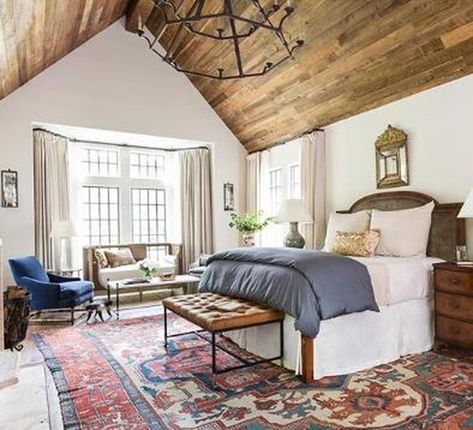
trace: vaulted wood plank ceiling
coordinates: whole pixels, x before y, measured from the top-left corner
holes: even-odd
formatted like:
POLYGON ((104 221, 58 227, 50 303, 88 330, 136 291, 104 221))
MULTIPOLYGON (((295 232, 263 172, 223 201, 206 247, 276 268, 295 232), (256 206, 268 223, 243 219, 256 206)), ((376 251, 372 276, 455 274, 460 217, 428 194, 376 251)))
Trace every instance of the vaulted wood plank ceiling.
POLYGON ((0 100, 71 51, 124 15, 130 0, 0 0, 0 100))
MULTIPOLYGON (((306 39, 306 45, 295 58, 264 77, 223 82, 191 77, 193 83, 249 151, 253 151, 290 138, 315 126, 322 127, 339 120, 449 81, 473 72, 473 0, 292 0, 297 10, 287 22, 288 34, 306 39)), ((139 15, 149 28, 154 34, 161 30, 162 17, 153 7, 152 0, 0 0, 0 99, 4 97, 120 17, 129 9, 127 30, 136 31, 139 15)), ((229 67, 235 62, 226 49, 212 49, 208 43, 201 44, 184 38, 180 46, 185 64, 216 68, 222 60, 223 67, 229 67)), ((278 54, 270 39, 257 33, 251 42, 243 46, 243 54, 253 67, 269 53, 278 54)), ((234 3, 244 10, 250 0, 239 0, 234 3)), ((170 32, 164 32, 163 45, 169 40, 170 32)), ((142 55, 148 55, 144 42, 142 55)), ((217 0, 206 0, 215 6, 217 0)))
MULTIPOLYGON (((295 0, 296 11, 287 21, 288 33, 306 40, 306 46, 296 55, 296 60, 288 62, 263 77, 222 82, 190 76, 193 83, 249 151, 254 151, 288 139, 316 126, 321 127, 342 119, 463 76, 473 72, 473 0, 295 0)), ((185 66, 217 67, 221 60, 225 69, 234 65, 234 60, 224 50, 211 49, 211 43, 199 43, 184 37, 180 45, 185 66)), ((268 40, 256 32, 252 41, 243 46, 244 53, 253 65, 274 49, 268 40)), ((155 10, 145 17, 147 28, 156 35, 162 30, 162 16, 155 10)), ((165 47, 171 35, 169 30, 164 33, 162 42, 165 47)), ((150 0, 141 0, 144 5, 150 0)), ((251 2, 243 0, 239 4, 251 2)))

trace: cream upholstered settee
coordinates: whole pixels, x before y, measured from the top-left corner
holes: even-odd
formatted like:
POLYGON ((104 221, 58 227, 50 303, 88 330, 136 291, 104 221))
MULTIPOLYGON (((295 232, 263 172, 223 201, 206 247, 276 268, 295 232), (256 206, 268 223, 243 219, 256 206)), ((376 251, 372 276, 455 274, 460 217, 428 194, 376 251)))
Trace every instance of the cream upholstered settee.
POLYGON ((116 281, 126 279, 140 278, 142 275, 139 269, 140 262, 148 257, 148 248, 157 247, 165 252, 159 259, 159 266, 157 274, 172 272, 179 274, 183 273, 182 262, 182 246, 178 244, 164 243, 134 243, 132 244, 108 245, 100 245, 88 246, 83 248, 83 261, 84 279, 94 282, 96 288, 107 288, 107 281, 116 281), (102 251, 115 251, 129 249, 135 261, 134 263, 122 265, 117 267, 101 264, 97 255, 97 250, 102 251))

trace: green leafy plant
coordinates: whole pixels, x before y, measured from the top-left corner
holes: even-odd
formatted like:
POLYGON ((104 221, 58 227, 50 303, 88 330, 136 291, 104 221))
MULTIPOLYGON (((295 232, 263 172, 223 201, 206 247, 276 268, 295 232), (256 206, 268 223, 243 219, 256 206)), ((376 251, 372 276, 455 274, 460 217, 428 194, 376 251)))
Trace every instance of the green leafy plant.
POLYGON ((258 212, 246 213, 240 215, 236 213, 231 213, 231 220, 229 226, 244 234, 251 234, 259 232, 263 230, 268 224, 274 220, 274 217, 264 217, 261 211, 258 212))
POLYGON ((154 277, 158 271, 159 265, 157 262, 147 259, 145 259, 140 263, 139 268, 144 278, 150 279, 154 277))

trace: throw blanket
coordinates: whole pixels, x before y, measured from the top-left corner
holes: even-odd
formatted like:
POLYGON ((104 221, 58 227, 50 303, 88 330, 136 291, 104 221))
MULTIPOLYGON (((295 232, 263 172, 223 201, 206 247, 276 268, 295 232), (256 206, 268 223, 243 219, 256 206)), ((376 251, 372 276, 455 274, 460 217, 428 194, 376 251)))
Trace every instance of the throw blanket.
POLYGON ((212 292, 262 303, 295 317, 295 328, 311 338, 315 338, 319 331, 320 321, 346 314, 368 310, 379 311, 374 295, 369 274, 364 265, 350 258, 324 252, 284 248, 240 248, 214 254, 207 262, 208 266, 200 282, 199 292, 212 292))

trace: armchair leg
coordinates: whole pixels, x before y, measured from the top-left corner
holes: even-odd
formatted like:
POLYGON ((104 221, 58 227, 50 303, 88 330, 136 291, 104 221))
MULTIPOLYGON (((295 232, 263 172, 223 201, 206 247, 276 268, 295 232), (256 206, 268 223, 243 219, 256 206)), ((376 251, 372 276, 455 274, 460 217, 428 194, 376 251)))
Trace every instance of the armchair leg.
POLYGON ((71 324, 73 327, 74 323, 74 309, 75 311, 74 307, 71 307, 71 324))

